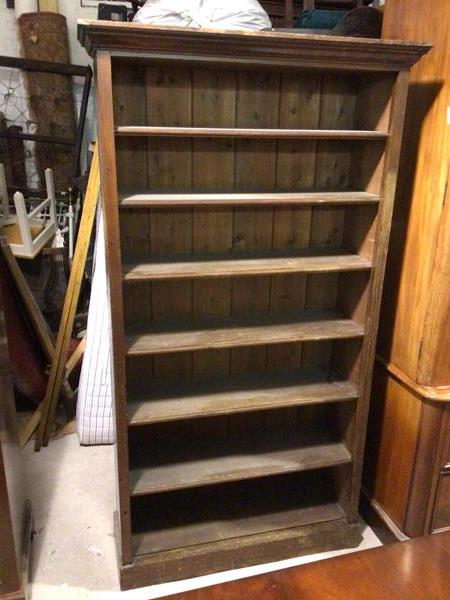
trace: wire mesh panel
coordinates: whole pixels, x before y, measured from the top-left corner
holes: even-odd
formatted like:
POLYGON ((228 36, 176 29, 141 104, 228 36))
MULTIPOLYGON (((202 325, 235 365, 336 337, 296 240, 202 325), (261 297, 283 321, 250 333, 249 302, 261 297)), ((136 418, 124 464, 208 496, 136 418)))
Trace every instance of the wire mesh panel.
POLYGON ((7 181, 11 186, 26 187, 35 190, 40 189, 40 181, 35 158, 35 143, 30 140, 24 140, 14 136, 18 134, 36 134, 37 124, 30 117, 28 96, 20 69, 0 67, 0 132, 9 136, 0 138, 0 161, 5 165, 7 181))
POLYGON ((21 189, 28 195, 40 195, 44 181, 43 173, 46 167, 52 168, 57 192, 66 192, 73 184, 73 180, 79 173, 79 165, 81 142, 88 101, 91 76, 91 69, 87 67, 5 57, 0 57, 0 160, 5 166, 8 187, 21 189))

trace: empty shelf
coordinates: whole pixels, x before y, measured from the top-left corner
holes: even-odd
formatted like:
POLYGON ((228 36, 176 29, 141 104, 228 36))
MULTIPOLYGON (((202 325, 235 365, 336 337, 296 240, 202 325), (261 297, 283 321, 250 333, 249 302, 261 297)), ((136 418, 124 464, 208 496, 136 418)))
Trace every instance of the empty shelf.
POLYGON ((355 386, 349 382, 320 369, 302 369, 295 373, 261 374, 257 376, 244 376, 222 379, 217 378, 195 382, 185 382, 175 385, 143 385, 141 390, 134 390, 130 395, 131 400, 128 405, 129 423, 132 427, 153 423, 212 416, 311 404, 318 404, 352 400, 358 398, 358 392, 355 386))
POLYGON ((198 137, 219 138, 229 137, 234 138, 287 139, 326 139, 353 140, 384 139, 388 136, 387 132, 368 130, 298 129, 288 129, 224 128, 194 127, 131 126, 118 126, 115 134, 127 136, 181 137, 194 138, 198 137))
POLYGON ((122 192, 120 195, 119 204, 121 208, 138 208, 179 206, 246 206, 279 205, 345 204, 369 204, 379 202, 379 195, 360 191, 342 190, 333 192, 319 191, 302 192, 244 193, 168 193, 164 194, 139 191, 122 192))
MULTIPOLYGON (((351 454, 343 443, 334 439, 330 433, 322 432, 303 432, 293 435, 285 435, 281 437, 252 436, 246 441, 231 441, 223 440, 215 446, 212 441, 195 450, 187 449, 182 446, 175 451, 171 448, 162 448, 151 453, 145 465, 132 466, 130 472, 130 488, 133 496, 150 494, 256 478, 279 474, 284 474, 346 464, 351 461, 351 454)), ((143 452, 136 460, 140 461, 147 454, 143 452)))
POLYGON ((223 485, 177 491, 170 494, 132 497, 133 553, 139 555, 251 535, 345 518, 344 511, 336 500, 335 485, 325 471, 310 471, 285 476, 228 483, 223 485))
POLYGON ((188 278, 244 276, 266 274, 279 274, 319 272, 335 272, 371 269, 371 262, 355 254, 345 253, 341 250, 324 250, 308 250, 300 251, 295 255, 286 253, 272 256, 240 254, 202 255, 174 256, 163 258, 157 258, 147 263, 129 263, 123 265, 123 272, 124 280, 129 282, 147 280, 182 279, 188 278))
POLYGON ((185 321, 178 323, 157 322, 144 325, 139 324, 128 328, 126 339, 126 352, 128 356, 218 348, 260 345, 265 344, 352 338, 364 335, 364 326, 356 323, 334 311, 308 310, 281 318, 269 315, 258 317, 232 317, 185 321))

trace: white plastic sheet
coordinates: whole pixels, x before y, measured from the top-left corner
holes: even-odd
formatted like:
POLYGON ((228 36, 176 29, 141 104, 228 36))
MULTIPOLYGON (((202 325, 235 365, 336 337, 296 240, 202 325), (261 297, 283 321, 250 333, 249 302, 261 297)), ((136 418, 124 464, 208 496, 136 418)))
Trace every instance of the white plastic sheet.
POLYGON ((134 18, 135 22, 168 26, 181 26, 197 28, 213 28, 229 30, 259 30, 271 28, 271 23, 267 14, 257 0, 148 0, 144 6, 137 12, 134 18))
POLYGON ((76 422, 79 440, 82 445, 111 444, 115 441, 111 387, 112 383, 111 363, 110 320, 109 303, 107 297, 107 282, 103 218, 100 204, 97 211, 97 230, 95 250, 94 269, 87 326, 86 341, 86 347, 81 372, 78 393, 76 422))

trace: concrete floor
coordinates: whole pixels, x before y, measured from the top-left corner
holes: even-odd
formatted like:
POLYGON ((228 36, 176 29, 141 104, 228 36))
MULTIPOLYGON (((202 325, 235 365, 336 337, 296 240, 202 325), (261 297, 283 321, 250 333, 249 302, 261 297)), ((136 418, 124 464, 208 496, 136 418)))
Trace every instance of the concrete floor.
MULTIPOLYGON (((39 453, 34 453, 32 442, 27 445, 25 454, 32 490, 31 494, 36 532, 32 548, 31 583, 30 600, 73 600, 77 599, 110 600, 149 600, 188 590, 308 562, 351 551, 355 549, 313 555, 166 584, 158 585, 120 593, 118 578, 112 526, 112 515, 115 505, 115 493, 114 446, 79 447, 77 436, 73 434, 54 441, 39 453)), ((356 550, 379 546, 380 542, 371 529, 365 526, 363 542, 356 550)))

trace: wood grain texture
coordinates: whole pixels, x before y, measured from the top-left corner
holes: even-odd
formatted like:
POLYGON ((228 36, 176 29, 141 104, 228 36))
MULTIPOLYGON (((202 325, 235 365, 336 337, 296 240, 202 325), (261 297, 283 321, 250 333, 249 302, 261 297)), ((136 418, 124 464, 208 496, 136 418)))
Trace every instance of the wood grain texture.
MULTIPOLYGON (((409 412, 394 414, 388 429, 393 440, 398 438, 398 432, 408 428, 408 444, 400 449, 405 455, 399 458, 386 444, 377 449, 378 462, 368 465, 366 479, 371 479, 380 497, 374 496, 388 516, 403 524, 403 531, 415 536, 430 533, 442 459, 443 439, 449 440, 450 430, 444 417, 449 397, 450 365, 446 332, 449 324, 448 293, 450 282, 448 265, 449 245, 448 229, 450 220, 448 211, 450 138, 446 115, 450 102, 448 29, 450 25, 450 6, 441 0, 432 0, 418 13, 419 2, 400 1, 386 3, 383 32, 385 38, 427 39, 435 46, 424 59, 411 70, 410 88, 406 116, 404 141, 399 169, 399 180, 381 317, 378 354, 388 374, 381 368, 376 371, 391 382, 379 393, 374 393, 373 400, 380 408, 395 403, 398 389, 421 418, 409 421, 409 412), (391 489, 384 487, 385 474, 395 472, 398 462, 402 462, 404 471, 391 489), (410 455, 411 443, 416 447, 415 456, 410 455), (397 504, 398 496, 408 500, 397 504)), ((387 440, 387 432, 380 435, 387 440)))
POLYGON ((353 451, 354 455, 359 457, 355 462, 353 484, 350 497, 350 505, 353 505, 353 515, 356 519, 360 484, 362 475, 363 455, 367 425, 375 350, 379 319, 384 276, 397 178, 406 103, 408 92, 409 72, 400 72, 397 76, 393 90, 392 104, 389 124, 390 138, 387 148, 383 166, 384 170, 381 188, 381 202, 377 222, 377 239, 374 249, 374 262, 378 268, 372 271, 366 310, 368 315, 369 329, 362 348, 360 386, 361 400, 358 404, 355 419, 358 425, 355 431, 353 451))
POLYGON ((245 377, 211 379, 180 385, 159 385, 138 387, 132 392, 129 406, 130 424, 134 426, 162 421, 214 416, 224 414, 311 404, 334 402, 356 399, 356 388, 350 383, 324 371, 309 369, 305 369, 294 374, 286 373, 261 375, 256 382, 253 375, 245 377))
POLYGON ((131 548, 131 533, 128 470, 128 439, 126 423, 126 381, 123 322, 124 318, 121 274, 120 237, 120 230, 117 195, 117 177, 115 148, 113 132, 114 114, 113 116, 111 59, 108 53, 99 53, 96 59, 95 68, 98 120, 98 137, 102 202, 105 215, 105 251, 109 282, 108 294, 111 316, 112 368, 114 380, 112 395, 116 428, 116 442, 117 446, 116 461, 120 517, 120 537, 117 541, 122 564, 128 564, 132 561, 131 548))
POLYGON ((74 323, 87 257, 96 210, 100 186, 98 147, 96 146, 93 156, 87 186, 83 212, 80 221, 78 235, 70 274, 53 354, 45 396, 42 402, 42 413, 36 437, 35 447, 37 451, 48 444, 52 430, 57 404, 65 377, 65 372, 74 323))
MULTIPOLYGON (((256 72, 252 73, 238 73, 235 126, 275 127, 278 122, 280 95, 280 74, 273 72, 256 72)), ((235 165, 234 188, 238 191, 251 191, 255 189, 273 190, 275 185, 276 169, 276 142, 271 140, 258 141, 250 139, 238 139, 235 143, 235 165)), ((234 211, 233 230, 233 252, 262 250, 271 248, 273 227, 273 208, 268 206, 259 208, 247 207, 234 211)), ((266 277, 233 279, 231 301, 231 315, 268 313, 270 306, 270 278, 266 277)), ((254 371, 264 372, 267 364, 267 346, 262 344, 255 348, 245 347, 232 348, 230 354, 230 374, 254 371)), ((251 424, 251 430, 258 431, 262 426, 265 417, 260 414, 241 414, 229 417, 229 426, 230 436, 243 429, 247 431, 251 424)))
MULTIPOLYGON (((173 125, 179 122, 190 123, 192 118, 192 86, 191 75, 188 71, 148 67, 146 81, 147 107, 147 118, 149 123, 161 123, 165 125, 173 125)), ((169 140, 160 140, 154 145, 148 140, 147 154, 148 158, 148 181, 162 189, 176 189, 181 186, 190 186, 192 182, 192 146, 190 140, 169 140)), ((156 211, 150 215, 150 251, 153 255, 185 253, 192 251, 192 210, 183 208, 178 211, 156 211)), ((162 288, 158 281, 151 284, 151 297, 152 319, 160 319, 169 315, 176 305, 179 314, 187 316, 192 315, 192 282, 185 281, 175 281, 168 287, 162 288)), ((171 376, 179 370, 184 373, 189 373, 192 368, 192 357, 188 354, 181 354, 169 363, 162 357, 155 357, 153 361, 153 375, 171 376)), ((146 302, 141 300, 139 306, 146 302)))
POLYGON ((196 452, 191 449, 183 450, 183 445, 175 452, 168 447, 160 454, 155 452, 148 461, 142 459, 130 469, 131 492, 133 496, 152 494, 180 489, 198 487, 205 485, 219 484, 230 481, 240 481, 266 476, 316 469, 349 463, 351 459, 350 453, 342 442, 332 440, 328 434, 310 436, 306 435, 291 436, 282 438, 254 439, 244 442, 231 441, 225 444, 211 444, 206 448, 201 448, 196 452))
POLYGON ((412 472, 417 450, 417 438, 416 433, 420 424, 421 412, 421 402, 409 393, 378 364, 374 370, 373 402, 370 415, 370 426, 368 434, 364 479, 365 487, 383 508, 400 529, 404 530, 404 521, 409 499, 412 472), (373 480, 371 474, 381 460, 386 466, 373 480))
POLYGON ((307 600, 325 599, 378 600, 382 598, 390 598, 394 600, 402 600, 406 598, 443 600, 447 598, 450 581, 447 568, 447 563, 450 557, 450 532, 410 541, 393 543, 385 546, 296 567, 186 592, 174 595, 174 600, 237 600, 257 597, 263 600, 282 600, 300 598, 307 600))
POLYGON ((122 585, 127 587, 197 575, 358 542, 357 505, 376 324, 399 147, 407 64, 426 49, 400 44, 389 44, 299 36, 266 34, 181 31, 173 47, 175 29, 92 25, 80 29, 87 43, 111 48, 119 86, 138 96, 145 87, 145 112, 140 106, 136 121, 124 108, 109 133, 126 159, 119 166, 120 220, 122 227, 122 287, 126 302, 125 321, 128 406, 128 457, 135 493, 129 500, 133 563, 122 566, 122 585), (125 172, 134 155, 139 166, 135 177, 125 172), (112 50, 113 36, 122 43, 122 51, 112 50), (131 84, 124 71, 136 65, 131 84), (140 147, 145 140, 145 167, 140 147))
POLYGON ((446 120, 446 112, 450 102, 450 83, 447 77, 450 67, 450 52, 447 35, 450 24, 450 9, 444 0, 435 0, 427 3, 426 10, 412 18, 410 12, 420 5, 416 0, 412 3, 402 1, 394 7, 386 7, 383 36, 387 38, 403 36, 413 39, 428 39, 435 45, 427 57, 412 69, 403 151, 399 174, 400 183, 394 220, 395 227, 390 256, 401 257, 401 261, 391 259, 385 287, 383 317, 386 323, 380 336, 380 352, 387 361, 393 362, 412 379, 423 385, 448 385, 450 381, 450 358, 442 348, 446 348, 446 340, 442 338, 448 318, 448 307, 445 301, 450 280, 448 271, 449 237, 448 183, 450 148, 450 135, 446 120))
POLYGON ((184 60, 205 63, 212 61, 220 66, 233 64, 250 65, 261 67, 279 66, 284 67, 309 67, 327 69, 333 64, 356 70, 370 69, 387 71, 407 70, 424 54, 429 50, 429 45, 423 42, 418 44, 380 40, 310 35, 274 32, 226 32, 205 29, 199 30, 176 27, 158 27, 133 23, 116 23, 100 21, 78 20, 78 38, 91 56, 102 49, 112 52, 124 51, 161 56, 168 62, 184 60))
MULTIPOLYGON (((193 125, 198 126, 209 126, 216 124, 223 126, 231 126, 235 125, 236 105, 236 74, 232 72, 220 72, 213 70, 194 70, 192 79, 193 109, 193 125)), ((213 193, 233 186, 235 163, 235 148, 233 140, 195 139, 193 143, 193 189, 206 189, 213 193)), ((200 203, 193 211, 193 254, 190 260, 195 260, 199 253, 205 253, 208 257, 213 256, 215 252, 229 253, 233 244, 233 208, 229 206, 218 207, 204 206, 200 203)), ((229 317, 231 310, 232 281, 229 273, 219 282, 198 278, 193 283, 193 314, 198 317, 204 315, 229 317)), ((229 372, 230 352, 227 348, 213 353, 200 351, 193 354, 193 375, 212 375, 220 376, 229 372)), ((217 423, 212 429, 216 434, 223 433, 227 426, 225 420, 217 423)), ((194 431, 200 429, 205 425, 201 422, 193 422, 194 431)), ((208 426, 204 433, 208 436, 208 426)))
MULTIPOLYGON (((365 192, 347 191, 343 190, 338 192, 325 191, 321 192, 295 192, 253 193, 240 193, 218 194, 211 193, 197 194, 155 194, 143 192, 131 193, 132 194, 123 193, 120 199, 120 206, 124 208, 130 207, 139 208, 171 206, 200 206, 204 205, 213 207, 246 206, 258 206, 266 204, 271 205, 288 205, 337 204, 366 204, 377 203, 379 199, 378 195, 365 192)), ((299 174, 297 171, 294 177, 298 178, 299 174)))
MULTIPOLYGON (((171 550, 139 556, 135 559, 134 565, 121 569, 121 585, 122 589, 153 584, 169 580, 199 576, 207 570, 217 572, 233 569, 237 565, 244 565, 248 566, 265 563, 269 556, 281 560, 294 556, 310 554, 312 550, 327 551, 339 547, 354 547, 360 543, 361 538, 357 527, 348 525, 343 518, 338 518, 342 513, 336 504, 327 510, 306 509, 305 512, 298 508, 298 520, 300 526, 241 537, 200 544, 192 548, 181 548, 175 553, 171 550), (177 570, 173 575, 175 566, 177 570)), ((137 548, 142 548, 142 553, 155 546, 150 533, 148 543, 142 544, 137 535, 137 548)), ((235 536, 240 527, 240 522, 224 531, 223 535, 229 531, 231 536, 235 536)), ((167 538, 164 530, 161 536, 157 536, 158 541, 164 542, 167 538)), ((262 523, 271 526, 270 514, 267 520, 263 519, 262 523)), ((255 529, 262 528, 256 519, 255 529)), ((216 537, 215 529, 209 531, 216 537)), ((295 511, 292 516, 294 521, 295 511)))
POLYGON ((127 332, 127 355, 152 354, 159 354, 171 352, 182 352, 198 349, 263 345, 270 343, 282 343, 298 341, 338 339, 364 336, 364 327, 357 324, 333 311, 314 311, 310 310, 282 318, 256 318, 252 317, 228 318, 215 318, 172 324, 165 322, 144 327, 136 325, 127 332))
POLYGON ((283 253, 278 259, 272 255, 259 258, 247 255, 231 260, 227 256, 210 254, 197 256, 190 255, 181 257, 183 261, 167 257, 151 263, 129 264, 123 264, 124 280, 129 282, 136 281, 189 278, 246 276, 250 275, 302 273, 315 272, 334 272, 370 269, 371 265, 369 261, 356 255, 346 254, 340 254, 338 249, 332 254, 325 255, 321 252, 309 251, 295 258, 291 253, 283 253))
POLYGON ((441 475, 437 497, 435 513, 433 524, 433 531, 436 531, 450 528, 450 478, 448 474, 449 473, 441 475))
POLYGON ((373 139, 382 139, 386 137, 386 132, 377 131, 345 130, 320 129, 314 130, 273 129, 267 128, 228 128, 174 127, 128 126, 119 126, 116 130, 116 135, 123 136, 184 137, 193 138, 199 137, 211 138, 220 137, 243 138, 256 138, 281 139, 285 138, 296 139, 304 138, 307 139, 335 139, 349 140, 356 139, 360 140, 373 139))
POLYGON ((170 494, 142 496, 132 498, 132 517, 134 524, 135 536, 134 540, 136 556, 171 549, 202 555, 202 549, 197 544, 212 543, 218 552, 225 541, 233 539, 236 552, 253 543, 252 536, 269 533, 273 536, 283 532, 287 535, 286 527, 291 520, 293 527, 343 518, 342 512, 333 493, 329 493, 334 469, 328 469, 321 473, 313 470, 276 476, 277 487, 273 485, 274 479, 265 477, 253 480, 231 481, 219 486, 215 485, 174 491, 170 494), (147 507, 150 512, 142 513, 142 507, 147 507), (259 495, 254 493, 255 485, 259 490, 259 495), (202 497, 205 502, 199 502, 202 497))

